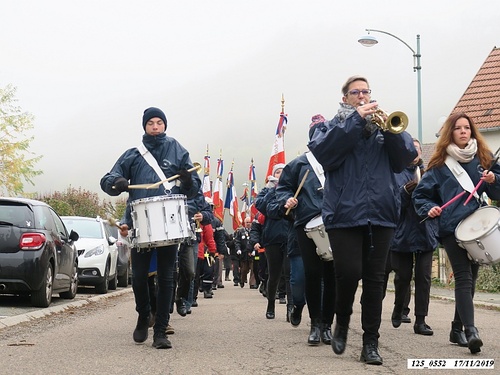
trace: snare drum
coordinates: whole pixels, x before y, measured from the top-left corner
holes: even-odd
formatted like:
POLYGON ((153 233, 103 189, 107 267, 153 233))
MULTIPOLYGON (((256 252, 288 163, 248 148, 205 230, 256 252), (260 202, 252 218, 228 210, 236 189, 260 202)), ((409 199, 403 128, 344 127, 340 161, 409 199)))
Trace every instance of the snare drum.
POLYGON ((312 239, 316 245, 317 248, 316 251, 320 258, 325 261, 332 261, 333 259, 332 251, 330 247, 329 239, 325 229, 321 215, 318 215, 309 221, 306 225, 304 229, 308 238, 312 239))
POLYGON ((500 232, 499 228, 500 220, 500 209, 494 206, 486 206, 480 208, 459 223, 455 231, 455 236, 458 244, 466 250, 472 260, 480 264, 492 264, 500 262, 500 232))
POLYGON ((176 244, 181 242, 186 238, 191 236, 191 231, 188 216, 188 209, 185 195, 178 194, 176 195, 169 195, 146 198, 135 200, 131 202, 131 214, 134 224, 133 241, 138 247, 143 248, 166 246, 176 244))

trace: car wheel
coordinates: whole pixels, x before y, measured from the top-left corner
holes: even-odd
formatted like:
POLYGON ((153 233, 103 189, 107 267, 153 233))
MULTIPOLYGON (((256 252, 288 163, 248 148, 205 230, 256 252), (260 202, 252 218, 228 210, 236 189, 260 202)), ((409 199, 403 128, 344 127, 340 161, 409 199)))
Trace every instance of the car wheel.
POLYGON ((68 291, 59 293, 60 297, 66 299, 73 299, 76 297, 78 286, 78 270, 76 262, 73 266, 72 273, 70 280, 70 286, 68 291))
POLYGON ((50 304, 52 299, 53 283, 53 272, 52 265, 49 263, 45 273, 45 276, 40 289, 31 293, 31 304, 35 307, 48 307, 50 304))
POLYGON ((128 268, 126 268, 124 273, 120 276, 118 276, 118 286, 121 287, 127 287, 128 285, 129 279, 128 268))
POLYGON ((105 273, 103 276, 103 281, 95 287, 96 293, 101 294, 105 294, 108 292, 109 286, 109 276, 110 266, 108 262, 106 265, 105 272, 105 273))
POLYGON ((109 289, 111 290, 115 290, 117 289, 118 279, 118 273, 115 267, 115 272, 114 277, 110 280, 109 285, 109 289))

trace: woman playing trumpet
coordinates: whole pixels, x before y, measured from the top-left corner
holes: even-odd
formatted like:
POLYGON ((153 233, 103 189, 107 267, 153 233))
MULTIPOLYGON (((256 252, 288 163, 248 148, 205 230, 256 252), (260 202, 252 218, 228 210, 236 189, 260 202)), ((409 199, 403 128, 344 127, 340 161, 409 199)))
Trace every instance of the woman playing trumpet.
POLYGON ((381 320, 385 267, 390 244, 399 218, 399 201, 398 188, 394 174, 402 171, 417 155, 411 136, 403 131, 398 134, 381 130, 377 125, 367 119, 367 115, 373 115, 377 109, 377 102, 369 103, 371 92, 367 79, 359 76, 349 78, 342 88, 342 102, 336 116, 323 124, 316 130, 308 146, 325 171, 325 180, 322 217, 329 238, 335 264, 337 292, 335 309, 336 325, 331 342, 333 351, 341 355, 345 350, 352 308, 359 280, 362 279, 363 292, 361 299, 362 309, 363 347, 360 360, 368 364, 380 365, 383 361, 378 349, 379 329, 381 320))

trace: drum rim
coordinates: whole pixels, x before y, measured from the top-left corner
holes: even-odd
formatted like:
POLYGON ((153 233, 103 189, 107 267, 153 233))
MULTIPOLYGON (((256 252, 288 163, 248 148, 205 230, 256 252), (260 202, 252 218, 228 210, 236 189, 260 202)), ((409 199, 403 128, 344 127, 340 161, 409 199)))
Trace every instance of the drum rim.
POLYGON ((465 244, 470 243, 474 243, 482 238, 489 235, 495 231, 500 227, 500 208, 499 208, 495 206, 484 206, 479 208, 470 215, 460 221, 455 230, 455 237, 458 242, 465 244), (464 240, 459 238, 458 233, 460 227, 463 222, 464 222, 477 212, 485 209, 495 209, 499 214, 499 216, 495 224, 484 233, 482 234, 478 237, 477 238, 464 240))
POLYGON ((182 194, 169 194, 165 195, 161 195, 141 198, 131 201, 131 205, 133 205, 149 201, 153 201, 176 200, 187 200, 186 195, 182 194))
POLYGON ((311 231, 315 229, 316 228, 321 227, 322 224, 324 226, 321 213, 320 213, 308 221, 305 226, 304 229, 307 233, 307 231, 311 231), (308 224, 318 219, 321 219, 321 225, 317 225, 312 227, 308 227, 308 224))

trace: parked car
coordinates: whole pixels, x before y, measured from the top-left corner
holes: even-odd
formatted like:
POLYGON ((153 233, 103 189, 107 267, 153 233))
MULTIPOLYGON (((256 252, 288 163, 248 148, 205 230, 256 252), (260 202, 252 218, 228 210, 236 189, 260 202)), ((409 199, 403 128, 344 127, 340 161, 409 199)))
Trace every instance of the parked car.
POLYGON ((80 285, 95 286, 96 293, 104 294, 117 288, 117 268, 118 252, 116 244, 117 238, 112 235, 111 225, 106 221, 98 217, 94 218, 77 216, 62 216, 61 218, 68 229, 75 231, 79 236, 79 240, 77 244, 78 260, 78 277, 80 285))
POLYGON ((117 265, 118 279, 118 287, 127 287, 131 281, 131 260, 130 245, 127 238, 122 236, 119 231, 117 226, 111 226, 112 235, 118 239, 116 243, 118 251, 118 261, 117 265))
POLYGON ((78 258, 75 243, 78 239, 78 235, 73 231, 69 232, 59 216, 50 206, 41 201, 21 198, 12 198, 0 197, 0 294, 30 295, 32 305, 36 307, 47 307, 51 304, 53 293, 58 293, 61 298, 72 299, 76 296, 78 285, 78 258))

